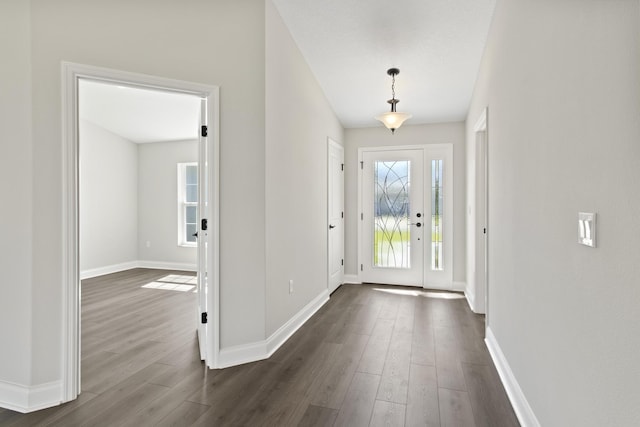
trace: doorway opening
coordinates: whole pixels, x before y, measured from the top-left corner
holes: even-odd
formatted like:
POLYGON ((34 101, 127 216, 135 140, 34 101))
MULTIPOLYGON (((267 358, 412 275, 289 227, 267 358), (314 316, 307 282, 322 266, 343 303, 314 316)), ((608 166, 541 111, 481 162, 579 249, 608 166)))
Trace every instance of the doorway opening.
POLYGON ((80 158, 80 134, 81 122, 79 112, 80 87, 83 82, 95 82, 115 86, 124 90, 136 89, 196 97, 199 104, 199 116, 194 122, 199 124, 196 135, 198 164, 197 181, 199 200, 197 211, 198 254, 197 313, 192 313, 197 322, 201 357, 209 368, 216 368, 219 349, 218 269, 218 190, 219 150, 218 87, 71 63, 63 63, 63 168, 65 175, 65 184, 63 188, 63 239, 64 243, 63 258, 63 338, 62 348, 63 388, 62 401, 74 400, 80 392, 80 326, 81 322, 80 293, 80 158))

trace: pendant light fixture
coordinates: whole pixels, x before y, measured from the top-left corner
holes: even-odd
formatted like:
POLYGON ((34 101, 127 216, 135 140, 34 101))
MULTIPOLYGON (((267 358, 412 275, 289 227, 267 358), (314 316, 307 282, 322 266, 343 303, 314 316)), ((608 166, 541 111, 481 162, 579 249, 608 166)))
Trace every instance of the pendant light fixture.
POLYGON ((398 68, 390 68, 386 73, 392 77, 392 99, 387 101, 391 106, 391 111, 377 116, 374 118, 380 121, 394 134, 395 130, 401 126, 404 121, 412 117, 412 114, 396 112, 396 104, 400 101, 395 98, 395 77, 400 72, 398 68))

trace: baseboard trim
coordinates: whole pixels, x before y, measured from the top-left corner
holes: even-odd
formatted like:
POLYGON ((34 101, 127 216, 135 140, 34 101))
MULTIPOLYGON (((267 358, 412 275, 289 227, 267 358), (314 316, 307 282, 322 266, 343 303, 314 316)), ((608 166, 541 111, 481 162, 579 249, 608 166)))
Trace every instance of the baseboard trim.
POLYGON ((253 343, 239 345, 221 349, 218 356, 217 368, 226 368, 262 360, 268 358, 266 348, 266 340, 253 343))
POLYGON ((138 267, 138 261, 131 261, 127 262, 90 269, 84 270, 80 272, 80 280, 90 278, 132 269, 138 267))
POLYGON ((290 319, 269 337, 265 340, 247 344, 220 349, 217 368, 225 368, 267 359, 276 351, 314 314, 329 300, 329 295, 327 290, 325 290, 315 298, 290 319))
POLYGON ((475 313, 476 313, 475 304, 475 293, 473 292, 469 289, 465 289, 464 294, 471 310, 475 313))
POLYGON ((355 275, 349 274, 345 274, 343 278, 343 283, 346 284, 361 284, 362 282, 358 280, 358 276, 356 273, 355 275))
POLYGON ((520 424, 524 427, 541 427, 537 419, 514 375, 491 329, 487 327, 485 342, 495 365, 520 424))
POLYGON ((190 271, 197 271, 197 264, 185 263, 166 262, 160 261, 153 261, 139 260, 137 267, 139 268, 158 269, 167 270, 190 271))
POLYGON ((193 271, 197 271, 197 264, 155 261, 138 260, 91 269, 80 271, 80 280, 128 270, 135 268, 162 269, 165 270, 193 271))
POLYGON ((269 337, 266 339, 266 346, 268 357, 269 357, 296 332, 299 328, 329 300, 330 296, 328 290, 324 290, 301 310, 269 337))
POLYGON ((27 413, 36 411, 58 405, 62 403, 62 385, 60 381, 42 384, 34 386, 26 386, 3 381, 0 381, 0 407, 23 413, 27 413))
POLYGON ((453 282, 452 283, 452 288, 454 291, 458 291, 463 292, 466 290, 466 282, 463 282, 455 281, 453 282))

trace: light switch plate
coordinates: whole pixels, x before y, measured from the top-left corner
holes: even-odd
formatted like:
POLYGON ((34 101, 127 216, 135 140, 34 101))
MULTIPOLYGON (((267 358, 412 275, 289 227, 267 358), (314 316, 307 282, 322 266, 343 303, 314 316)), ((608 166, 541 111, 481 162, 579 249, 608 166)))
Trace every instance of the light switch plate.
POLYGON ((595 248, 596 246, 596 213, 591 213, 579 212, 578 217, 578 243, 595 248))

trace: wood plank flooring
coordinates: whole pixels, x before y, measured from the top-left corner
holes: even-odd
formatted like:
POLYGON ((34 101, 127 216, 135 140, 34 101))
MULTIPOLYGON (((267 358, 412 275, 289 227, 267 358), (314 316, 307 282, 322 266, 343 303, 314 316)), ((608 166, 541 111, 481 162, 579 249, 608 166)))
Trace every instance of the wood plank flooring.
POLYGON ((82 393, 77 401, 29 414, 0 409, 0 425, 5 426, 290 426, 515 426, 519 425, 483 341, 484 317, 471 313, 465 300, 458 295, 411 288, 376 285, 343 285, 322 308, 268 360, 221 370, 207 370, 199 359, 196 334, 196 295, 192 292, 142 288, 144 284, 155 281, 166 284, 168 274, 189 276, 194 273, 136 269, 82 281, 82 393))

